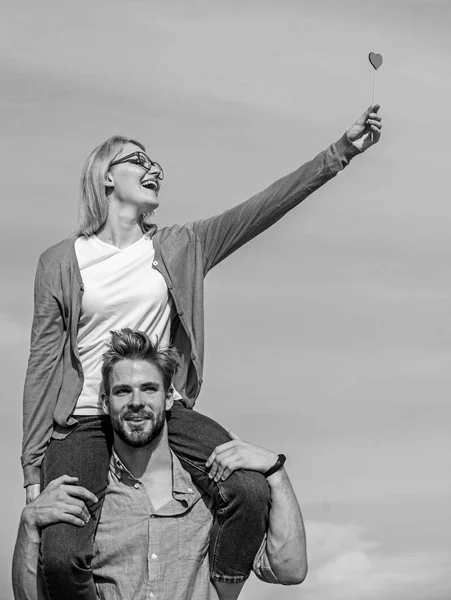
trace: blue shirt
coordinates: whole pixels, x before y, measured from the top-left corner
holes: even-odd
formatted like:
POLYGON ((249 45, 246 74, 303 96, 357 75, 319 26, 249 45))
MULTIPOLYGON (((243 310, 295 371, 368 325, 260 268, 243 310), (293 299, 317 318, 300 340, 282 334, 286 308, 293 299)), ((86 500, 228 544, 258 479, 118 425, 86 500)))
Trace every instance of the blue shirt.
MULTIPOLYGON (((214 517, 211 498, 196 487, 176 456, 172 452, 172 499, 159 509, 155 510, 142 482, 131 474, 113 451, 110 463, 109 483, 95 539, 95 555, 92 563, 99 599, 107 600, 219 600, 216 591, 210 580, 210 573, 208 552, 214 517)), ((259 578, 267 582, 278 583, 269 563, 264 540, 254 562, 254 571, 259 578)))

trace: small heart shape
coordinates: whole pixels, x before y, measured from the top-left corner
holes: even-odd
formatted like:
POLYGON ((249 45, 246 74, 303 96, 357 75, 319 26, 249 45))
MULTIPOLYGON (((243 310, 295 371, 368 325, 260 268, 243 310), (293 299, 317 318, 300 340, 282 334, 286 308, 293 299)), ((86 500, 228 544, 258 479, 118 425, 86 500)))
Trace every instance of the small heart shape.
POLYGON ((381 54, 377 54, 372 52, 370 52, 368 57, 370 62, 373 67, 373 68, 377 70, 382 64, 383 60, 381 54))

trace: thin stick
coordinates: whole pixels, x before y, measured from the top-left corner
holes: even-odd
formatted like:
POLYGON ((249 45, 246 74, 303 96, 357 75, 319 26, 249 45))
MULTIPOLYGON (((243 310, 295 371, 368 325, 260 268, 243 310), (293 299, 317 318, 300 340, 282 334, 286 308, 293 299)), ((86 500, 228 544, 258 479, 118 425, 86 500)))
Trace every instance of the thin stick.
POLYGON ((374 106, 375 98, 376 80, 376 70, 374 70, 373 87, 372 97, 372 101, 371 106, 374 106))
MULTIPOLYGON (((372 101, 371 106, 373 107, 375 102, 375 98, 376 80, 376 70, 374 70, 373 87, 372 97, 372 101)), ((371 129, 370 134, 370 139, 373 140, 373 132, 371 129)))

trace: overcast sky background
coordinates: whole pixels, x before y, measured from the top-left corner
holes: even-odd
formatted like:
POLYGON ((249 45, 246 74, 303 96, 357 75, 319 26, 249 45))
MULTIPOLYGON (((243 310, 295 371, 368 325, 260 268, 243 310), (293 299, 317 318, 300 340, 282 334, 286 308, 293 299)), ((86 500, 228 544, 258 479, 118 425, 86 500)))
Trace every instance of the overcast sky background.
POLYGON ((450 560, 450 428, 451 340, 450 295, 451 215, 449 179, 451 124, 450 42, 451 4, 446 1, 382 0, 376 3, 358 0, 185 2, 99 0, 16 2, 2 0, 0 8, 1 128, 0 162, 2 184, 0 338, 3 389, 0 450, 2 461, 0 599, 11 599, 10 559, 24 496, 20 463, 22 386, 28 353, 34 272, 40 252, 69 234, 76 227, 79 172, 89 151, 114 132, 144 141, 150 155, 164 165, 166 176, 157 217, 159 226, 209 216, 241 201, 310 158, 340 136, 367 107, 372 97, 373 71, 366 58, 370 51, 381 52, 385 62, 377 73, 376 95, 385 121, 381 142, 272 228, 214 269, 206 281, 207 344, 204 387, 196 407, 249 440, 287 455, 287 465, 302 508, 307 527, 310 573, 302 587, 276 589, 252 578, 241 596, 247 600, 348 600, 448 600, 451 595, 450 560))

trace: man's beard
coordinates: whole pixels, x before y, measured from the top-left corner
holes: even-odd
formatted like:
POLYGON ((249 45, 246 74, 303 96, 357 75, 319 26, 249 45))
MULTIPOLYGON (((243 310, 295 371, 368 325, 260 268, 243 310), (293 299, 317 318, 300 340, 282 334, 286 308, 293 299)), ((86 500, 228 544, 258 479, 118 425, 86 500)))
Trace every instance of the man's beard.
POLYGON ((156 413, 149 409, 141 408, 135 410, 129 407, 124 407, 120 414, 111 416, 111 424, 113 429, 117 434, 121 440, 131 447, 138 448, 144 447, 159 436, 164 426, 165 420, 165 412, 163 411, 156 413), (142 417, 146 419, 134 427, 132 420, 126 420, 132 417, 142 417))

